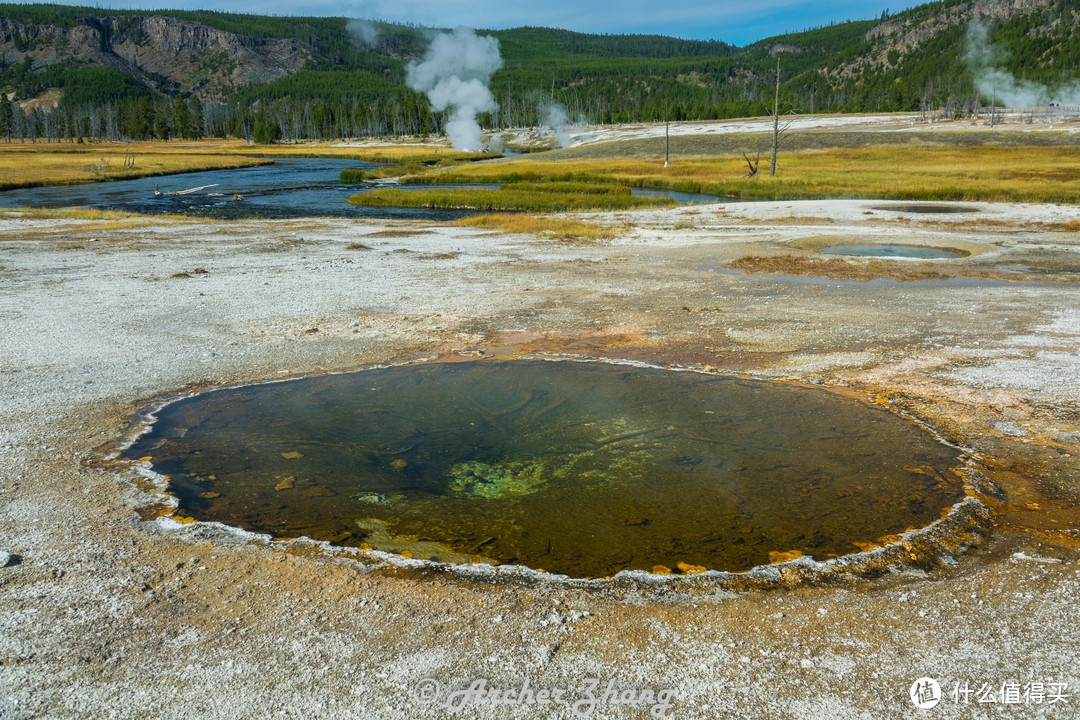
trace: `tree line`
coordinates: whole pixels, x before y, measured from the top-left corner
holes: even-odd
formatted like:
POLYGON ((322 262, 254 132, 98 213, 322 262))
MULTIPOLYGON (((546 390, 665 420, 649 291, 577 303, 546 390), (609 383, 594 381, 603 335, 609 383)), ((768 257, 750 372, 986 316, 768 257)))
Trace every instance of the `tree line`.
MULTIPOLYGON (((964 23, 939 28, 912 47, 892 47, 873 31, 880 23, 930 24, 962 0, 943 0, 875 20, 842 23, 772 38, 741 48, 714 41, 706 42, 640 35, 609 36, 536 28, 497 31, 506 66, 491 79, 499 110, 479 118, 491 130, 538 126, 554 104, 563 107, 570 122, 590 124, 674 120, 706 120, 763 115, 773 107, 776 60, 781 62, 780 105, 783 113, 933 111, 960 117, 985 104, 964 61, 964 23)), ((235 137, 261 142, 439 134, 448 119, 403 84, 406 60, 423 52, 423 29, 376 22, 376 38, 364 44, 355 39, 344 18, 280 18, 195 11, 169 14, 255 37, 293 38, 312 50, 309 65, 296 74, 221 96, 179 95, 166 78, 150 78, 157 91, 114 69, 68 60, 35 70, 28 57, 0 68, 0 84, 11 96, 0 100, 0 136, 17 141, 188 139, 203 137, 235 137), (47 93, 59 89, 59 102, 47 93)), ((1052 0, 1045 8, 1010 18, 994 28, 994 43, 1010 49, 1003 66, 1017 77, 1066 86, 1080 70, 1080 38, 1076 38, 1080 14, 1068 0, 1052 0)), ((71 27, 87 20, 87 14, 114 17, 114 32, 136 41, 142 18, 154 13, 27 5, 0 7, 5 17, 71 27)), ((21 40, 28 48, 38 41, 30 36, 21 40)))

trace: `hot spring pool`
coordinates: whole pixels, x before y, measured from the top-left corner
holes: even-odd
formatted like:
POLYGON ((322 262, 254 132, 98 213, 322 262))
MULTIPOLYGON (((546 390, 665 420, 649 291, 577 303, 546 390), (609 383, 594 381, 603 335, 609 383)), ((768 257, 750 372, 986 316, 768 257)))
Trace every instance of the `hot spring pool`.
POLYGON ((149 456, 156 472, 168 475, 183 514, 283 537, 306 536, 339 544, 374 548, 449 563, 518 564, 577 577, 607 577, 625 569, 741 570, 800 553, 820 559, 856 552, 897 533, 933 522, 965 495, 957 475, 961 454, 905 418, 826 391, 737 378, 595 362, 483 361, 416 364, 215 391, 171 403, 158 412, 155 424, 124 453, 133 459, 149 456))

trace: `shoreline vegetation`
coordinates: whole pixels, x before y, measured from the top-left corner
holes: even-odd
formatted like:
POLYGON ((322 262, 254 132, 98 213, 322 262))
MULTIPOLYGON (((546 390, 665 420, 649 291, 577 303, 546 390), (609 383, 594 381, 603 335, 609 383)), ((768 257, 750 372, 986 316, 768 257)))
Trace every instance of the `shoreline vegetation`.
POLYGON ((146 141, 127 143, 110 143, 0 142, 0 191, 30 187, 74 185, 105 181, 127 180, 221 169, 232 169, 272 164, 275 158, 315 158, 344 159, 403 167, 412 172, 420 172, 427 168, 501 157, 498 153, 468 153, 433 145, 344 146, 330 143, 255 145, 239 140, 202 140, 198 141, 146 141), (125 166, 130 158, 135 162, 131 167, 125 166))
POLYGON ((976 132, 929 132, 918 142, 879 145, 872 140, 877 133, 827 132, 799 133, 791 149, 780 152, 777 175, 747 176, 747 164, 735 147, 755 148, 761 133, 679 137, 679 150, 665 167, 662 155, 643 154, 641 149, 651 141, 624 140, 503 158, 497 153, 463 153, 444 146, 412 144, 358 145, 323 143, 252 145, 241 140, 122 143, 0 143, 0 189, 127 179, 197 171, 252 166, 287 157, 334 158, 381 164, 373 170, 358 169, 341 174, 345 184, 392 177, 408 183, 501 184, 503 189, 401 190, 384 187, 352 197, 350 203, 388 207, 421 207, 491 211, 573 211, 665 206, 668 199, 631 196, 628 188, 652 188, 753 200, 844 199, 1026 202, 1080 204, 1080 149, 1069 136, 1035 137, 1022 130, 988 132, 982 145, 973 142, 976 132), (134 166, 124 166, 133 155, 134 166))

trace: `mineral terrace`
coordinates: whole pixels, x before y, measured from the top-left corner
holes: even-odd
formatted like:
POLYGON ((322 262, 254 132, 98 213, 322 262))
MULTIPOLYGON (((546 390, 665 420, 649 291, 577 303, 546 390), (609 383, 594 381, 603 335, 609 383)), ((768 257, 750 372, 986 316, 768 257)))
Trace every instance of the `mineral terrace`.
MULTIPOLYGON (((411 718, 448 716, 440 705, 421 705, 413 690, 425 679, 437 681, 444 695, 482 677, 492 686, 564 687, 574 697, 589 677, 624 688, 676 689, 668 718, 873 718, 998 716, 947 697, 933 712, 915 709, 908 691, 918 677, 936 677, 947 694, 958 684, 1061 683, 1080 691, 1080 237, 1076 207, 971 204, 966 214, 919 213, 880 200, 725 204, 591 217, 619 228, 618 239, 589 244, 406 221, 83 222, 9 217, 0 221, 0 550, 0 703, 2 718, 411 718), (993 528, 962 548, 870 578, 841 575, 805 583, 786 570, 769 588, 683 578, 588 588, 521 573, 468 579, 367 553, 335 553, 310 540, 270 541, 217 526, 157 518, 167 497, 136 465, 105 462, 154 403, 202 388, 422 359, 548 354, 629 359, 827 386, 919 419, 973 455, 988 480, 978 498, 993 515, 993 528), (879 242, 932 245, 968 253, 953 260, 846 260, 816 252, 827 245, 879 242)), ((465 717, 572 717, 569 707, 470 707, 465 717)), ((1001 717, 1076 717, 1080 696, 1059 703, 999 708, 1001 717)), ((606 705, 593 717, 652 717, 644 707, 606 705)))

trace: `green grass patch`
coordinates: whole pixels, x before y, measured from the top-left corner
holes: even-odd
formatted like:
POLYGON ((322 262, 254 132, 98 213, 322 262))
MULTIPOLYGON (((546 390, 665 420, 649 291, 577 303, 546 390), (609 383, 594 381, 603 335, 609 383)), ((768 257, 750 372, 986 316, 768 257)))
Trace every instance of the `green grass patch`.
POLYGON ((632 195, 629 188, 606 185, 588 186, 588 192, 560 190, 556 184, 542 183, 542 188, 530 183, 509 183, 497 190, 456 188, 421 190, 380 189, 351 196, 348 202, 362 206, 459 210, 529 212, 623 210, 656 207, 669 207, 675 204, 673 199, 662 197, 640 197, 632 195))
POLYGON ((343 184, 357 184, 365 180, 370 179, 370 172, 360 169, 346 169, 341 171, 340 176, 340 182, 343 184))

